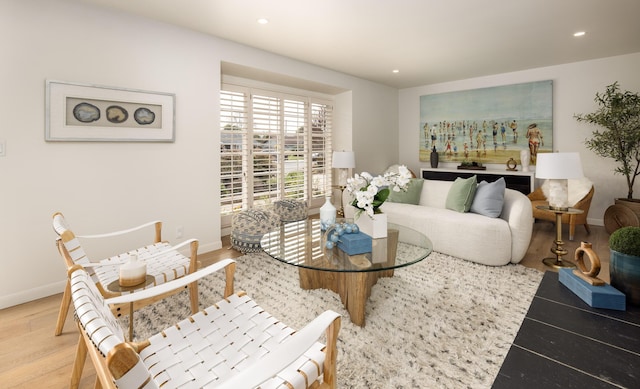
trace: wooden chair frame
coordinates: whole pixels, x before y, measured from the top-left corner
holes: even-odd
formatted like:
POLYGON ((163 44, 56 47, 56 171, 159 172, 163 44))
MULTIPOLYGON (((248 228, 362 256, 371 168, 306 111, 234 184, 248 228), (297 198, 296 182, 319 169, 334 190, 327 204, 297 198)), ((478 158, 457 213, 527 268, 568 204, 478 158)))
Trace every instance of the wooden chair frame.
MULTIPOLYGON (((140 355, 147 347, 152 347, 155 337, 136 343, 119 341, 117 330, 111 333, 107 322, 109 318, 101 323, 100 306, 93 307, 86 297, 86 288, 81 285, 83 279, 87 280, 88 273, 79 265, 75 265, 69 269, 68 275, 76 290, 73 297, 80 336, 71 378, 71 388, 77 388, 81 378, 86 356, 89 355, 96 369, 96 387, 110 388, 123 387, 146 387, 155 388, 160 387, 145 365, 140 355)), ((340 327, 340 315, 331 311, 326 311, 301 330, 288 335, 286 341, 280 343, 278 347, 232 373, 228 377, 220 378, 220 384, 215 388, 253 388, 270 379, 293 363, 315 344, 322 334, 326 334, 326 345, 321 349, 325 356, 322 366, 322 374, 313 382, 307 382, 307 376, 302 372, 298 372, 299 377, 303 377, 308 388, 336 388, 337 339, 340 327)), ((103 304, 127 303, 139 298, 150 299, 155 294, 162 294, 166 290, 178 288, 219 270, 225 269, 225 281, 224 300, 217 304, 223 304, 235 296, 246 296, 243 291, 233 295, 233 283, 235 267, 235 261, 226 259, 184 277, 144 291, 107 300, 103 300, 103 304)), ((200 318, 188 317, 189 322, 197 322, 206 314, 206 310, 198 314, 200 318)), ((165 329, 160 333, 164 336, 169 329, 165 329)), ((216 311, 217 305, 207 308, 216 311)), ((283 327, 277 320, 273 319, 278 326, 283 327)), ((270 316, 266 312, 260 311, 266 316, 270 316)), ((294 387, 285 382, 283 385, 294 387)), ((263 329, 266 333, 272 329, 263 329)))
MULTIPOLYGON (((190 274, 196 271, 200 265, 197 259, 198 241, 191 239, 174 246, 170 246, 162 241, 162 221, 153 221, 128 229, 96 235, 75 235, 69 228, 61 212, 56 212, 53 216, 54 231, 60 235, 56 240, 56 245, 59 253, 63 259, 67 268, 79 264, 88 269, 95 269, 104 266, 117 267, 121 262, 111 260, 115 257, 96 262, 91 262, 84 253, 77 239, 94 239, 115 237, 150 227, 154 227, 155 236, 152 245, 139 248, 119 255, 126 255, 130 252, 145 250, 153 245, 163 244, 162 249, 154 254, 147 256, 147 260, 152 260, 157 257, 168 254, 180 255, 177 250, 186 246, 190 246, 190 253, 188 267, 185 273, 190 274), (68 245, 75 247, 70 251, 67 247, 68 245)), ((56 323, 55 336, 61 335, 71 303, 71 291, 69 282, 67 279, 56 323)), ((179 293, 182 289, 172 290, 148 300, 136 301, 133 305, 134 310, 138 309, 174 294, 179 293)), ((196 313, 199 309, 197 283, 195 282, 187 286, 190 296, 190 304, 192 313, 196 313)), ((122 294, 111 291, 99 281, 93 270, 90 273, 102 295, 106 298, 116 297, 122 294)), ((130 304, 116 304, 111 307, 113 312, 119 314, 131 314, 129 310, 130 304)))
MULTIPOLYGON (((562 224, 569 224, 569 240, 573 242, 574 238, 576 225, 584 225, 586 231, 590 235, 590 227, 587 221, 588 213, 594 193, 594 187, 592 186, 589 192, 579 201, 571 207, 585 211, 580 214, 566 214, 562 215, 562 224)), ((542 210, 538 210, 535 206, 542 205, 548 205, 548 202, 540 186, 533 192, 527 195, 532 203, 534 220, 535 219, 550 221, 555 223, 556 217, 554 213, 542 210)))

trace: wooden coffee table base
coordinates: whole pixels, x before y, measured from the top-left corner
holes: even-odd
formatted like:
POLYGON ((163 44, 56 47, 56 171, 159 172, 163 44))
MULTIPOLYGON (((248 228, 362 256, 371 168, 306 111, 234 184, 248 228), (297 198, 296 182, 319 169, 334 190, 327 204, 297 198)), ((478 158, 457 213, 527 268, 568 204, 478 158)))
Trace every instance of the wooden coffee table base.
POLYGON ((393 270, 364 272, 338 272, 314 270, 299 268, 300 288, 308 290, 321 288, 331 290, 339 295, 345 308, 349 313, 352 322, 359 326, 364 327, 365 323, 365 304, 371 293, 372 286, 375 285, 380 277, 388 277, 393 276, 393 270))

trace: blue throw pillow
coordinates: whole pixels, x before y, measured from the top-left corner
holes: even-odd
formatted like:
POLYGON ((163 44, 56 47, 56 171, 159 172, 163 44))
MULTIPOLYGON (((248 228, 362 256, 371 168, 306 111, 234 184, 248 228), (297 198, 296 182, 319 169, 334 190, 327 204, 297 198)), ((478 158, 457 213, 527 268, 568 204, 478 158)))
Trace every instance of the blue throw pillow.
POLYGON ((479 183, 476 189, 475 196, 470 209, 471 212, 494 218, 499 217, 502 211, 504 200, 504 196, 506 185, 504 178, 501 178, 494 182, 490 183, 483 181, 479 183))

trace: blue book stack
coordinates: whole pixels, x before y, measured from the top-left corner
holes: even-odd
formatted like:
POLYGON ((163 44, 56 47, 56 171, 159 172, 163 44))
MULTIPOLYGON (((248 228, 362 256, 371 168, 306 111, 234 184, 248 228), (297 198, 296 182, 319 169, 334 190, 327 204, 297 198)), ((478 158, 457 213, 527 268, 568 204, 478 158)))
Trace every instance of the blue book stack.
POLYGON ((608 284, 601 286, 594 286, 588 283, 573 273, 573 269, 563 268, 559 270, 559 281, 590 306, 594 308, 601 308, 626 311, 626 299, 624 294, 608 284))
POLYGON ((361 232, 356 233, 346 233, 340 236, 338 243, 338 248, 343 251, 349 255, 354 255, 372 252, 372 238, 368 235, 361 232))

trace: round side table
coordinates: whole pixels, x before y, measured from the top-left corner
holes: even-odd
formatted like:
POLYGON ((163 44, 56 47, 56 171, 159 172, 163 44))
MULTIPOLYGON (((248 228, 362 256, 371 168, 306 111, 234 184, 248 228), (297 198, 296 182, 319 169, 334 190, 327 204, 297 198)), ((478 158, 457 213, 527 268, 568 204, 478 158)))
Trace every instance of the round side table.
MULTIPOLYGON (((127 287, 123 286, 120 286, 118 278, 107 286, 107 289, 113 292, 129 292, 149 286, 155 282, 155 277, 147 274, 145 281, 137 285, 127 287)), ((134 307, 134 303, 130 301, 129 306, 129 341, 133 341, 133 337, 134 329, 133 331, 134 307)))

